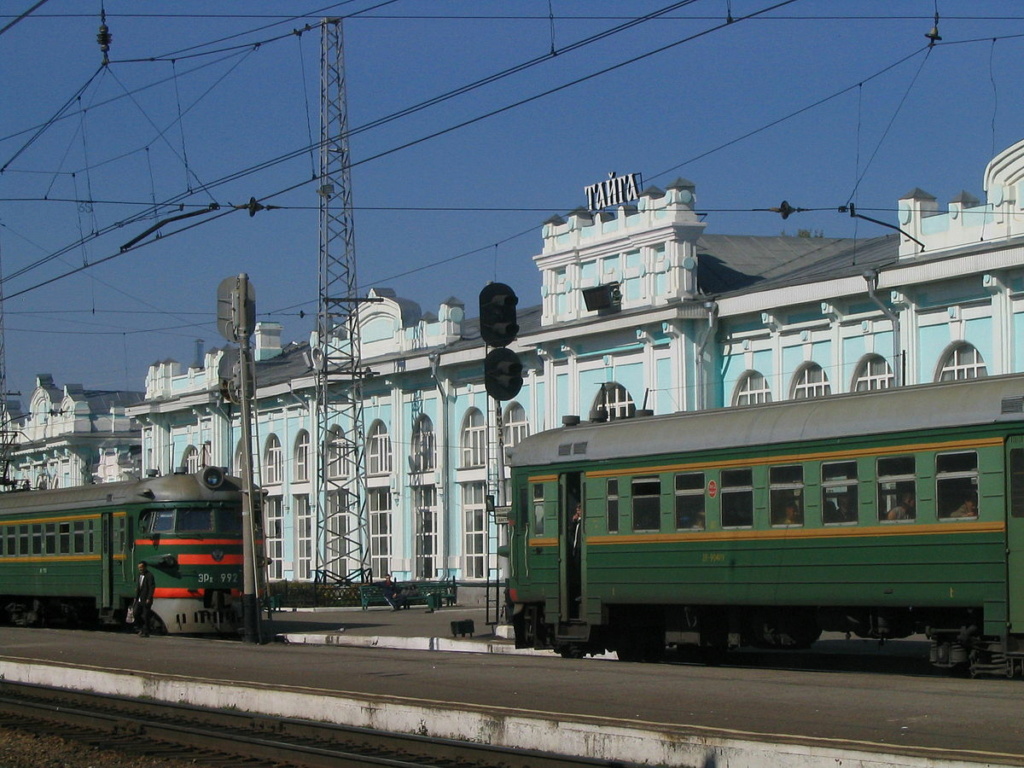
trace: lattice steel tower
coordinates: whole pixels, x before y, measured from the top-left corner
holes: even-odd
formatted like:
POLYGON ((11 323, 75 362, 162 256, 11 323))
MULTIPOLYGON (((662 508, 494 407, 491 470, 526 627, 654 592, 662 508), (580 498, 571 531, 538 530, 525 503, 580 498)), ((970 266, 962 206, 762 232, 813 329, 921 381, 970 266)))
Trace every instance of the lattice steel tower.
POLYGON ((325 19, 321 26, 321 124, 318 185, 319 205, 319 291, 316 346, 311 351, 316 377, 317 420, 316 525, 318 572, 324 579, 363 578, 368 567, 369 545, 365 476, 365 454, 360 341, 352 205, 342 27, 340 18, 325 19))
POLYGON ((2 262, 2 255, 0 255, 0 491, 12 486, 11 467, 16 439, 16 433, 10 408, 10 397, 12 393, 8 393, 6 375, 6 361, 2 262))

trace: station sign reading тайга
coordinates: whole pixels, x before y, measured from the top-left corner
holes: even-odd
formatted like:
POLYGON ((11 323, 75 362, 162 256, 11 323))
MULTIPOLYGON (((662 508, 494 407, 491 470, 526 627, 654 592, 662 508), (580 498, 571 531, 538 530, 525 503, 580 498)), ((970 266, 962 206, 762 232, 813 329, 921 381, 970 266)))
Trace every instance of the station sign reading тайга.
POLYGON ((597 211, 609 206, 620 205, 639 199, 641 183, 640 174, 636 173, 618 177, 615 172, 610 172, 609 178, 605 181, 590 185, 584 188, 587 196, 588 210, 597 211))

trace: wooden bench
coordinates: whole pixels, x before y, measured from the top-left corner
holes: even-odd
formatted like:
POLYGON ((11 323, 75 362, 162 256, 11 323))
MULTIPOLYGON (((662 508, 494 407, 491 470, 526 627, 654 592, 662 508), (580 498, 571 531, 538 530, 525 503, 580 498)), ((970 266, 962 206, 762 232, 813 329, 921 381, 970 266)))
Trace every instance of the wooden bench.
MULTIPOLYGON (((402 599, 403 607, 408 607, 412 605, 426 605, 431 612, 440 609, 442 605, 453 606, 457 600, 457 586, 455 580, 403 582, 398 585, 399 593, 402 599)), ((371 606, 382 606, 389 605, 383 594, 383 586, 379 584, 364 584, 359 586, 360 605, 364 611, 371 606)))

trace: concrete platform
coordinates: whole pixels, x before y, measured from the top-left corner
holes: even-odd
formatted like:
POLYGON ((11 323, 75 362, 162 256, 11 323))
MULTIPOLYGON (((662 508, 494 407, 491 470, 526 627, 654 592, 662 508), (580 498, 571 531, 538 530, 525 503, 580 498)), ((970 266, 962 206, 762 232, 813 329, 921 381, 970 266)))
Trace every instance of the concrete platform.
POLYGON ((533 658, 517 657, 511 641, 496 634, 483 609, 454 607, 431 613, 426 610, 342 609, 278 612, 263 623, 264 644, 177 637, 138 638, 132 634, 0 627, 0 678, 247 711, 591 757, 632 765, 732 768, 897 768, 956 768, 1024 764, 1024 741, 1018 713, 1024 705, 1024 686, 1014 681, 978 681, 797 670, 636 664, 561 659, 549 652, 528 652, 533 658), (475 623, 472 637, 452 637, 452 621, 475 623), (418 650, 464 653, 409 653, 418 650))

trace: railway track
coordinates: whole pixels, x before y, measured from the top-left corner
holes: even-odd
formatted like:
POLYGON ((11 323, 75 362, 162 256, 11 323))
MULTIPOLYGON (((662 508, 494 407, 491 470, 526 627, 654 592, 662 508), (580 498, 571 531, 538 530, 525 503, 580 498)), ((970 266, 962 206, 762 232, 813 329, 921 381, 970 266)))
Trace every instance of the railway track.
POLYGON ((578 766, 627 768, 624 763, 556 755, 404 734, 398 734, 292 719, 271 717, 230 710, 211 710, 183 704, 173 704, 0 681, 0 723, 128 752, 194 761, 196 765, 219 766, 244 764, 249 768, 308 768, 417 767, 449 768, 574 768, 578 766))

